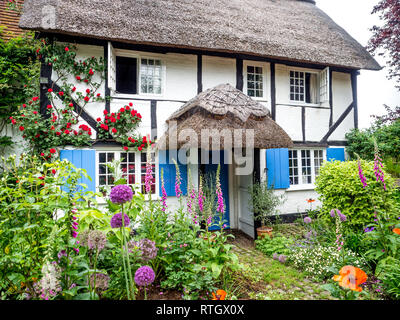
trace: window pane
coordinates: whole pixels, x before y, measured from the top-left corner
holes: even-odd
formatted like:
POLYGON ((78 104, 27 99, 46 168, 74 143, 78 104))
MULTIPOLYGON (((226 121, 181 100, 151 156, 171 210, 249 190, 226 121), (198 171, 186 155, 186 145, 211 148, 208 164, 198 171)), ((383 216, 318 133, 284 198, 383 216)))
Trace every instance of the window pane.
POLYGON ((247 69, 247 95, 253 97, 263 97, 263 87, 264 89, 263 80, 263 67, 248 66, 247 69))
POLYGON ((117 92, 127 94, 137 94, 137 59, 135 58, 122 57, 116 56, 116 88, 117 92))
POLYGON ((161 94, 162 90, 162 82, 161 61, 154 59, 141 59, 141 66, 140 70, 141 80, 141 92, 144 93, 161 94))
POLYGON ((295 101, 304 101, 305 83, 305 73, 303 72, 294 71, 290 71, 290 79, 289 77, 290 85, 290 100, 295 101))

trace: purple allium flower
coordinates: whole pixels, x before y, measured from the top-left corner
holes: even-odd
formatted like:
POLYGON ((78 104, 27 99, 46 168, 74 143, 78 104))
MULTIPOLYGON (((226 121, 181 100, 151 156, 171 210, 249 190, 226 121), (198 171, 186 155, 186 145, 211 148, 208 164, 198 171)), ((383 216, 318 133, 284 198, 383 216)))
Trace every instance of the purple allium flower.
POLYGON ((146 286, 150 285, 154 282, 155 278, 155 274, 152 268, 148 266, 142 266, 136 271, 134 279, 135 283, 139 286, 146 286))
POLYGON ((309 224, 313 221, 312 220, 310 217, 305 217, 304 219, 304 223, 309 224))
POLYGON ((154 259, 157 255, 158 249, 155 244, 155 242, 146 238, 139 241, 139 247, 141 251, 141 256, 142 260, 147 261, 154 259))
POLYGON ((101 273, 95 273, 97 274, 92 274, 90 277, 90 282, 92 289, 94 286, 94 280, 96 277, 96 287, 95 289, 101 292, 103 292, 107 290, 109 286, 110 277, 108 275, 101 273))
POLYGON ((88 237, 90 232, 91 231, 87 229, 87 230, 82 231, 79 236, 79 239, 81 246, 87 247, 88 245, 88 237))
POLYGON ((286 256, 282 254, 283 255, 280 255, 278 259, 280 261, 278 262, 285 263, 287 258, 286 256))
POLYGON ((273 259, 276 260, 278 260, 278 254, 276 253, 273 254, 273 259))
POLYGON ((107 241, 107 238, 105 233, 99 230, 94 230, 89 233, 87 244, 88 242, 88 248, 93 250, 98 249, 96 250, 100 251, 104 248, 107 241))
POLYGON ((122 204, 132 200, 133 194, 131 187, 127 185, 117 185, 111 189, 110 196, 110 200, 115 204, 122 204))
MULTIPOLYGON (((111 223, 110 223, 112 228, 121 228, 122 226, 122 214, 121 212, 116 214, 111 218, 111 223)), ((130 222, 130 220, 127 214, 124 214, 124 225, 125 227, 129 226, 130 222)))
POLYGON ((338 214, 341 221, 343 222, 347 220, 347 217, 343 214, 339 212, 338 214))

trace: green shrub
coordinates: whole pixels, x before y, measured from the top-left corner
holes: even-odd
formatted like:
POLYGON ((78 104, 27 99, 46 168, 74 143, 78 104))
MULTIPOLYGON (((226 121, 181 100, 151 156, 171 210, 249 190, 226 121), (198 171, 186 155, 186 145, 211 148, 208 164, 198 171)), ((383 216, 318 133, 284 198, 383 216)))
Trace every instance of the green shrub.
POLYGON ((373 215, 375 210, 383 210, 389 213, 389 215, 395 215, 395 211, 399 209, 395 199, 394 179, 384 171, 387 190, 385 192, 381 181, 377 182, 374 172, 374 162, 361 160, 362 169, 367 181, 368 186, 364 189, 359 176, 358 161, 353 161, 341 162, 337 161, 333 162, 327 162, 321 167, 320 174, 317 178, 316 183, 316 190, 320 195, 319 199, 323 202, 321 210, 321 217, 327 220, 330 218, 329 214, 332 209, 337 208, 347 216, 349 226, 356 230, 364 227, 373 220, 373 215))
POLYGON ((264 239, 259 239, 255 241, 256 245, 256 248, 268 256, 272 257, 274 253, 278 254, 278 255, 282 254, 287 255, 290 251, 289 247, 293 242, 292 240, 280 235, 277 235, 272 238, 268 237, 262 238, 264 239))

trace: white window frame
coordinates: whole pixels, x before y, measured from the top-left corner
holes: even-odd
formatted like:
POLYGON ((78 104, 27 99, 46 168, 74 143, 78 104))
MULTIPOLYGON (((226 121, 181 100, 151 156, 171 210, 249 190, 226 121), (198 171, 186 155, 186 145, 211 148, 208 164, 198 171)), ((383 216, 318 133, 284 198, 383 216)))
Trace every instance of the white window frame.
POLYGON ((248 94, 248 77, 247 68, 248 66, 257 67, 261 67, 263 70, 262 77, 263 75, 263 97, 251 97, 252 99, 257 100, 264 101, 268 101, 268 96, 269 92, 267 86, 268 83, 267 78, 268 80, 269 65, 270 64, 266 63, 255 61, 244 61, 243 64, 243 91, 247 96, 248 94))
POLYGON ((133 58, 137 59, 137 75, 136 73, 137 81, 137 94, 127 94, 117 93, 114 91, 110 92, 112 97, 123 98, 137 98, 141 97, 152 98, 150 97, 158 98, 163 97, 165 93, 166 83, 166 62, 163 55, 140 52, 122 49, 114 49, 115 56, 133 58), (141 59, 146 59, 159 60, 161 63, 161 94, 147 93, 143 93, 141 90, 141 75, 140 71, 141 65, 141 59))
MULTIPOLYGON (((330 97, 330 93, 329 89, 330 85, 329 80, 329 67, 322 70, 318 70, 296 67, 288 67, 287 71, 288 83, 288 100, 290 104, 305 106, 324 107, 329 103, 330 97), (304 91, 304 101, 291 100, 290 94, 291 96, 290 87, 291 87, 290 80, 291 79, 290 74, 292 72, 301 72, 313 74, 317 74, 317 92, 316 94, 318 101, 317 103, 309 103, 305 102, 306 96, 306 91, 304 91), (321 100, 321 91, 322 77, 324 74, 326 77, 326 81, 327 91, 325 97, 326 97, 324 101, 321 100)), ((306 89, 305 82, 303 87, 306 89)), ((305 77, 304 80, 305 81, 305 77)))
MULTIPOLYGON (((125 151, 118 147, 113 148, 107 147, 102 148, 97 148, 96 151, 96 192, 99 192, 100 185, 99 184, 99 154, 106 152, 114 152, 115 154, 114 159, 120 160, 121 153, 127 153, 131 152, 135 153, 135 184, 134 184, 137 188, 137 190, 141 191, 141 154, 145 152, 131 151, 125 151)), ((158 153, 154 151, 151 152, 155 154, 155 193, 151 195, 153 200, 159 199, 159 170, 158 157, 158 153)), ((98 198, 97 199, 101 204, 106 202, 104 198, 98 198)), ((146 194, 144 199, 148 200, 148 195, 146 194)))
POLYGON ((302 147, 300 148, 292 148, 288 150, 291 151, 297 151, 298 174, 299 184, 290 184, 289 191, 300 190, 310 190, 315 188, 315 184, 316 176, 315 167, 316 169, 315 162, 314 151, 318 150, 323 151, 322 156, 323 164, 326 160, 326 148, 318 148, 302 147), (311 183, 302 183, 302 161, 301 152, 302 150, 306 150, 310 151, 311 173, 311 183))

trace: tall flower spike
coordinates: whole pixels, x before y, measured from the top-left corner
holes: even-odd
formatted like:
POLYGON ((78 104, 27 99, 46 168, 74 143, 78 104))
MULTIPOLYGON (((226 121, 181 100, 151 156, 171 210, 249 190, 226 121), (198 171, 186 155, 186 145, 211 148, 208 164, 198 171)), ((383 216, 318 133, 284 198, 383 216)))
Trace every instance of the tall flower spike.
POLYGON ((163 169, 162 167, 161 172, 161 185, 162 197, 161 201, 162 209, 160 209, 164 212, 166 211, 167 207, 166 201, 167 197, 167 195, 164 184, 163 169))
POLYGON ((376 140, 374 139, 375 154, 374 165, 374 172, 376 177, 376 181, 378 182, 381 181, 383 185, 385 191, 387 190, 385 181, 384 177, 382 160, 379 155, 379 149, 376 140))
POLYGON ((175 193, 177 198, 180 198, 182 194, 181 187, 180 189, 181 184, 181 180, 179 167, 175 159, 173 159, 174 165, 175 163, 176 170, 176 174, 175 189, 175 193))
POLYGON ((146 165, 145 184, 145 190, 147 194, 150 194, 151 192, 151 184, 153 180, 153 172, 152 168, 151 159, 150 147, 148 145, 147 151, 146 160, 146 165))
POLYGON ((202 187, 202 177, 200 176, 199 188, 198 197, 198 201, 199 211, 202 212, 203 212, 204 208, 204 197, 202 187))
POLYGON ((216 177, 216 190, 218 202, 217 207, 217 212, 218 212, 222 214, 224 213, 224 207, 223 196, 220 181, 220 165, 218 165, 218 167, 216 177))

